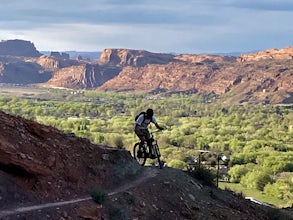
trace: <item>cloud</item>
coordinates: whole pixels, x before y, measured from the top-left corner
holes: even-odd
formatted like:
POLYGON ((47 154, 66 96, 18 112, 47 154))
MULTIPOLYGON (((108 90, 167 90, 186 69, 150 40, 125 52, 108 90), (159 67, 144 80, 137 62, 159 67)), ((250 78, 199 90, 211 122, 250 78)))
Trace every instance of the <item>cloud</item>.
POLYGON ((163 3, 159 1, 149 1, 148 3, 145 1, 138 3, 127 4, 116 1, 107 2, 103 0, 100 4, 95 1, 87 1, 86 4, 81 4, 81 1, 62 1, 58 2, 58 7, 56 7, 56 1, 49 1, 43 4, 38 1, 23 0, 21 3, 13 3, 2 4, 1 7, 6 8, 0 15, 1 21, 26 21, 36 23, 37 20, 40 24, 55 23, 64 23, 87 22, 97 24, 114 23, 118 24, 126 22, 130 24, 171 24, 197 22, 207 19, 207 14, 200 12, 202 7, 202 6, 193 3, 192 5, 179 4, 178 2, 174 1, 169 4, 163 3), (192 6, 196 10, 190 10, 192 6))
POLYGON ((83 50, 94 51, 106 48, 122 48, 143 49, 155 52, 199 53, 208 52, 245 51, 263 49, 293 45, 293 28, 291 24, 293 4, 288 0, 262 0, 258 1, 248 0, 243 1, 235 0, 185 0, 181 1, 169 0, 142 0, 138 1, 130 0, 125 1, 117 0, 89 0, 85 1, 77 0, 48 1, 32 0, 13 1, 2 0, 0 7, 0 39, 24 39, 34 42, 38 50, 83 50))
POLYGON ((228 1, 230 5, 239 8, 244 8, 256 10, 265 11, 293 11, 293 2, 290 0, 260 0, 258 1, 252 0, 238 1, 234 0, 236 1, 228 1))

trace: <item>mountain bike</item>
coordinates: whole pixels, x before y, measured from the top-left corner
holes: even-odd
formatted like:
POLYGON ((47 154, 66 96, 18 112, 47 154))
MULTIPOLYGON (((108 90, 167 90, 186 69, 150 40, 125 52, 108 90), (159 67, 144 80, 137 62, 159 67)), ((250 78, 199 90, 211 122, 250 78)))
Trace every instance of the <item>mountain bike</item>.
POLYGON ((142 142, 144 143, 139 142, 135 143, 134 147, 133 148, 133 155, 135 160, 137 160, 140 165, 143 166, 145 165, 147 159, 157 159, 158 164, 160 169, 162 169, 163 165, 160 158, 161 156, 157 140, 154 139, 154 135, 153 134, 160 131, 161 130, 157 130, 157 131, 150 132, 150 137, 151 143, 152 143, 150 147, 148 146, 146 141, 142 142))

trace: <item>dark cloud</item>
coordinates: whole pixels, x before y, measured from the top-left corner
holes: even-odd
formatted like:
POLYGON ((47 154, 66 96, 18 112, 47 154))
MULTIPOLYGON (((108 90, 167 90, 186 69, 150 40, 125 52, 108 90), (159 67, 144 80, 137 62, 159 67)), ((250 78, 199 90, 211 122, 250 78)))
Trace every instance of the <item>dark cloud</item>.
POLYGON ((92 49, 93 45, 99 45, 101 50, 105 47, 118 47, 146 49, 150 51, 171 51, 175 52, 194 51, 198 50, 202 51, 233 50, 237 50, 252 48, 256 50, 265 47, 277 47, 281 45, 292 45, 293 38, 290 33, 293 33, 293 26, 291 25, 293 4, 293 0, 181 0, 124 0, 53 0, 48 1, 32 0, 21 0, 17 1, 7 0, 1 0, 0 9, 0 39, 15 38, 24 38, 35 42, 44 49, 49 46, 56 50, 60 47, 68 49, 92 49))
MULTIPOLYGON (((190 10, 189 6, 179 8, 175 6, 169 5, 166 7, 162 7, 154 1, 152 4, 147 4, 143 1, 138 4, 134 1, 130 1, 132 4, 122 4, 121 1, 102 1, 102 5, 92 0, 92 6, 88 0, 84 5, 80 5, 80 1, 72 1, 68 6, 69 1, 61 1, 58 3, 58 7, 50 2, 40 6, 36 1, 33 7, 28 7, 23 4, 14 4, 8 3, 9 7, 0 14, 0 19, 7 22, 14 21, 27 21, 45 23, 59 23, 61 22, 66 23, 85 22, 97 24, 113 23, 146 24, 169 24, 202 23, 215 22, 218 20, 213 18, 213 15, 208 15, 195 12, 197 11, 190 10)), ((24 0, 24 2, 31 2, 33 1, 24 0)), ((5 8, 5 3, 1 5, 5 8)))

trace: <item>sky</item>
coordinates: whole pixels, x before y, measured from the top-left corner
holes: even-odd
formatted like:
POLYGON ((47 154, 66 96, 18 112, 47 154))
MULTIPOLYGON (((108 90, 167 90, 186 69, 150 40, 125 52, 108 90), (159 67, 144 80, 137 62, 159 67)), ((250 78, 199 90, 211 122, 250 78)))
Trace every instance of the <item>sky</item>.
POLYGON ((0 9, 0 40, 22 39, 32 42, 38 51, 86 51, 90 52, 101 51, 106 48, 123 48, 139 50, 146 50, 150 52, 188 54, 246 52, 253 52, 272 48, 281 49, 288 46, 293 46, 293 0, 1 0, 0 9))

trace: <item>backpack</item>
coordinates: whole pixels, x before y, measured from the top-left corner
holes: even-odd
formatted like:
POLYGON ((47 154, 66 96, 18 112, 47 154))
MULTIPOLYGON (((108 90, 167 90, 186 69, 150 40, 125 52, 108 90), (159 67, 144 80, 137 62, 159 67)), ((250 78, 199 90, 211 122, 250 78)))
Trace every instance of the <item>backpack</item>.
POLYGON ((140 112, 139 114, 135 116, 135 122, 142 113, 145 117, 146 113, 147 112, 140 112))
MULTIPOLYGON (((135 122, 142 113, 144 115, 144 119, 142 123, 144 122, 147 114, 145 113, 147 112, 140 112, 139 114, 135 116, 135 122)), ((152 123, 152 118, 151 121, 152 123)))

